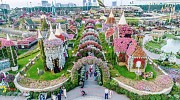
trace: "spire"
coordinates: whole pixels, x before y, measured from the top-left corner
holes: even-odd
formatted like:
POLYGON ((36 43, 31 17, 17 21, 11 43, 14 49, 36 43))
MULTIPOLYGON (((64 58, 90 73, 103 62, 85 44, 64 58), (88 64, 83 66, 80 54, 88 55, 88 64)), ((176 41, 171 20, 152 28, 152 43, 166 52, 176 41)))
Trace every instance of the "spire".
POLYGON ((111 10, 109 17, 114 17, 112 9, 111 10))
POLYGON ((48 39, 49 40, 58 39, 57 36, 56 38, 53 32, 52 25, 50 23, 50 35, 48 39))
POLYGON ((10 38, 8 33, 6 34, 7 36, 7 40, 10 41, 10 38))
POLYGON ((124 14, 124 10, 122 14, 122 15, 118 24, 119 25, 126 25, 127 24, 124 14))
POLYGON ((60 22, 57 26, 56 24, 56 30, 55 35, 60 35, 61 33, 65 33, 64 32, 61 27, 61 26, 60 22))
POLYGON ((38 30, 38 39, 42 39, 43 38, 39 29, 38 30))

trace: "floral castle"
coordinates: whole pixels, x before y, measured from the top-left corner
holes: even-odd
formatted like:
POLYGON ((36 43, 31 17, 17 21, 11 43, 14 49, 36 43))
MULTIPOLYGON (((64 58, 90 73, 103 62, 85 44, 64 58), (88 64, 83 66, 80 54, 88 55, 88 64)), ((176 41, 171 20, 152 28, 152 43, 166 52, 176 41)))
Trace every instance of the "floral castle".
POLYGON ((127 24, 124 14, 124 12, 123 12, 119 22, 117 25, 115 25, 114 16, 112 12, 111 10, 111 12, 104 25, 103 24, 103 28, 105 31, 105 35, 106 41, 114 46, 114 51, 118 57, 117 60, 118 62, 122 62, 126 65, 127 69, 131 72, 136 72, 137 70, 143 72, 145 72, 145 69, 147 65, 147 56, 145 52, 143 50, 139 43, 143 39, 143 35, 141 38, 138 34, 137 37, 138 37, 137 41, 133 38, 132 37, 132 36, 134 33, 133 29, 127 24))
MULTIPOLYGON (((59 24, 59 29, 57 26, 56 29, 56 34, 54 34, 51 24, 50 27, 50 34, 48 38, 49 39, 45 39, 43 45, 45 59, 44 59, 46 63, 46 65, 45 65, 49 71, 50 69, 51 71, 52 72, 57 73, 61 71, 64 67, 66 61, 67 53, 66 48, 64 44, 65 42, 65 37, 61 34, 64 34, 60 32, 63 32, 59 24)), ((42 37, 40 33, 40 31, 38 34, 38 38, 41 39, 42 37)))

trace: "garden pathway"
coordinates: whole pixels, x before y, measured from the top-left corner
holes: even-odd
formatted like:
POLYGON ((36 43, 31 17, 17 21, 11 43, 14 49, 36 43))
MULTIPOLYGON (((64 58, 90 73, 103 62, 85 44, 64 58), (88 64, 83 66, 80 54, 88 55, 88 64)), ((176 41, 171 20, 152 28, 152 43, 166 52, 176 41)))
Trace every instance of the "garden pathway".
POLYGON ((13 96, 0 96, 0 100, 26 100, 26 97, 20 96, 15 96, 17 97, 13 96))
MULTIPOLYGON (((67 97, 66 99, 63 97, 62 96, 62 100, 104 100, 104 95, 105 87, 99 86, 95 80, 94 82, 94 77, 92 76, 93 77, 89 77, 88 80, 85 81, 85 85, 83 89, 87 94, 87 95, 83 97, 82 95, 81 97, 81 92, 82 88, 78 87, 72 90, 67 93, 67 97)), ((109 100, 129 100, 129 98, 124 95, 120 95, 113 91, 113 94, 111 99, 109 100)))

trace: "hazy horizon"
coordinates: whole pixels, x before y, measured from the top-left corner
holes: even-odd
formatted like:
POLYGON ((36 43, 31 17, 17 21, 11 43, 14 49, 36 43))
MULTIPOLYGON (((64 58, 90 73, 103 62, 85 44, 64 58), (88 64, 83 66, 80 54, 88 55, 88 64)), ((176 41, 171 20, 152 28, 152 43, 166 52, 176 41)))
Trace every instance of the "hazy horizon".
MULTIPOLYGON (((135 5, 136 4, 143 4, 156 3, 160 3, 161 1, 164 2, 164 1, 169 2, 180 2, 180 0, 108 0, 104 0, 104 4, 107 6, 111 6, 112 5, 112 1, 117 1, 117 5, 121 5, 121 1, 123 5, 126 5, 131 4, 129 3, 133 1, 135 5)), ((11 8, 20 7, 37 6, 41 6, 41 1, 43 0, 2 0, 1 4, 2 3, 4 3, 9 4, 11 8), (31 5, 30 3, 31 1, 31 5)), ((80 6, 82 5, 82 1, 84 0, 47 0, 49 3, 52 3, 52 1, 55 3, 55 2, 58 3, 66 4, 67 3, 74 3, 78 5, 76 6, 80 6)))

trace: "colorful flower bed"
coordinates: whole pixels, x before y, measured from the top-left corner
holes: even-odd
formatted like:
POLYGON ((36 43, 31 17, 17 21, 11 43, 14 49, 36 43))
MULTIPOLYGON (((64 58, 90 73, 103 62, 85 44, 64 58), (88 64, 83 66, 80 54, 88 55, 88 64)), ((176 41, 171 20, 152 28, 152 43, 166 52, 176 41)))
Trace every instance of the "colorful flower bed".
POLYGON ((18 83, 22 86, 28 88, 41 89, 56 85, 61 83, 65 81, 67 78, 63 76, 54 80, 44 81, 31 79, 23 76, 21 74, 20 77, 18 79, 18 83))
POLYGON ((173 82, 171 78, 169 76, 165 75, 160 75, 155 79, 150 81, 144 80, 138 80, 140 81, 136 80, 133 80, 126 78, 122 76, 121 76, 117 78, 115 79, 117 79, 121 82, 130 86, 138 90, 144 91, 157 92, 161 91, 166 88, 168 88, 172 86, 173 86, 173 82))
POLYGON ((180 69, 172 68, 166 67, 162 67, 161 65, 161 68, 167 72, 170 76, 170 77, 175 79, 176 82, 180 83, 180 69))

